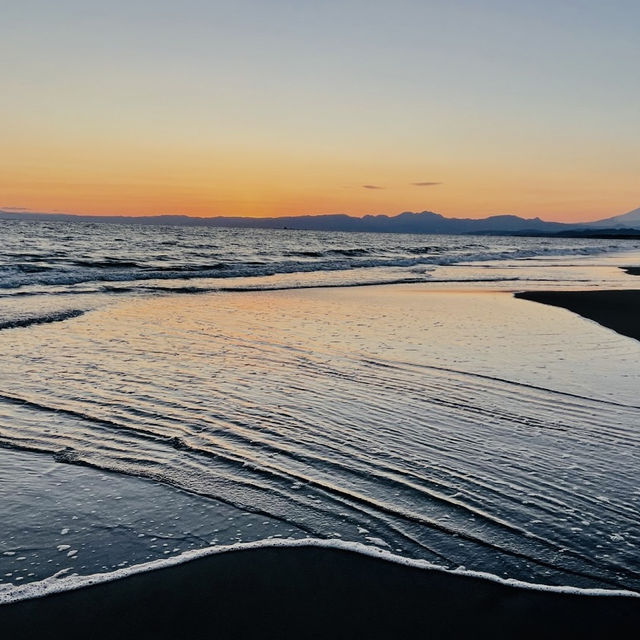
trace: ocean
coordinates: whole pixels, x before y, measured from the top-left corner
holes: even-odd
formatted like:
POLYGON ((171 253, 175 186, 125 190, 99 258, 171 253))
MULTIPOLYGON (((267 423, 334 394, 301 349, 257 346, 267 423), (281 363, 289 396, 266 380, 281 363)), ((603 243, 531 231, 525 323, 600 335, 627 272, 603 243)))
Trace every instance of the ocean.
POLYGON ((640 590, 640 490, 637 483, 640 436, 640 344, 571 313, 512 297, 515 291, 539 289, 638 288, 639 281, 619 267, 639 264, 640 240, 615 240, 378 234, 0 221, 0 600, 10 600, 201 553, 245 545, 315 543, 382 551, 389 557, 541 585, 581 588, 640 590))

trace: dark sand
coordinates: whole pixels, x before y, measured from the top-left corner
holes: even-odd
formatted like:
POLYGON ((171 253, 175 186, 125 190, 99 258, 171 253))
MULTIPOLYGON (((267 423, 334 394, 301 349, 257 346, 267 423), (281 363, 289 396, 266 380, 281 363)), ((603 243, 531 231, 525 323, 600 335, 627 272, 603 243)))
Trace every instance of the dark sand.
POLYGON ((516 297, 558 307, 562 307, 598 323, 623 335, 640 340, 640 290, 606 290, 602 291, 531 291, 516 293, 516 297))
POLYGON ((623 638, 640 628, 640 598, 559 594, 506 586, 480 579, 412 568, 342 550, 297 547, 293 548, 268 548, 229 552, 91 587, 0 607, 0 630, 3 638, 156 638, 430 638, 623 638))

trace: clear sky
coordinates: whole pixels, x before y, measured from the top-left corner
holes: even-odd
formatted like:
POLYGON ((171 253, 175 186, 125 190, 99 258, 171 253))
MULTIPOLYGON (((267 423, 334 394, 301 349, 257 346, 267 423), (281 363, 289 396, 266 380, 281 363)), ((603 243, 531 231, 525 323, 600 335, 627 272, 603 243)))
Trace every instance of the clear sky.
POLYGON ((287 215, 343 212, 354 215, 430 210, 450 216, 482 217, 503 212, 566 221, 589 220, 623 213, 640 205, 640 2, 636 0, 386 0, 228 0, 114 0, 0 1, 0 207, 93 214, 287 215))

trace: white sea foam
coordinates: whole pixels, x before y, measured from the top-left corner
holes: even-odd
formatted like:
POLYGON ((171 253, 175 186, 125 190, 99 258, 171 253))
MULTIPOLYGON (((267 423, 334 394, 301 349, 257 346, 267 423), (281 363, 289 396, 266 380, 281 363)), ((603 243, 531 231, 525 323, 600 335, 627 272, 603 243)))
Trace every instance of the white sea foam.
POLYGON ((355 542, 348 542, 341 540, 321 540, 310 538, 303 539, 272 539, 253 542, 211 547, 188 551, 174 557, 161 559, 109 572, 84 576, 75 574, 67 575, 70 569, 65 569, 41 581, 20 585, 0 585, 0 605, 47 596, 126 578, 133 575, 175 566, 191 561, 219 554, 231 552, 240 552, 254 549, 311 547, 324 549, 349 551, 408 567, 442 572, 448 574, 482 579, 507 586, 551 593, 609 597, 620 596, 640 598, 640 593, 628 590, 620 590, 536 584, 497 576, 488 573, 468 570, 462 567, 452 570, 426 561, 406 558, 380 548, 355 542))

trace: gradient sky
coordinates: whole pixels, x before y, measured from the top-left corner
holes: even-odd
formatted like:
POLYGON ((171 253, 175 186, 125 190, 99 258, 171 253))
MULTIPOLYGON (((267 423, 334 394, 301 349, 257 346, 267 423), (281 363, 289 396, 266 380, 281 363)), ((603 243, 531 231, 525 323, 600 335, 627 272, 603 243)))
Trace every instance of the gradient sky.
POLYGON ((441 1, 269 0, 29 1, 0 0, 0 75, 3 95, 0 101, 0 207, 93 214, 287 215, 342 212, 354 215, 430 210, 450 216, 480 217, 506 212, 552 220, 583 221, 623 213, 640 205, 640 2, 636 0, 441 1))

